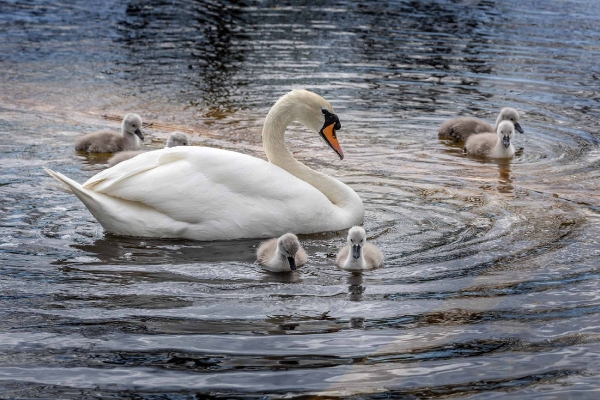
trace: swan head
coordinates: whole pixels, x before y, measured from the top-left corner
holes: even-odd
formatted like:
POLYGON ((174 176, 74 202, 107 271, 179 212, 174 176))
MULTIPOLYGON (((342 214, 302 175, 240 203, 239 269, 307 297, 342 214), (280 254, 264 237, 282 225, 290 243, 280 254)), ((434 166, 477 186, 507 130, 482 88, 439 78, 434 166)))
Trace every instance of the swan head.
POLYGON ((288 103, 289 107, 292 111, 296 120, 319 134, 342 160, 344 155, 337 138, 337 131, 341 129, 341 124, 338 117, 335 113, 333 108, 329 102, 320 96, 312 92, 305 90, 294 90, 281 98, 279 102, 288 103))
POLYGON ((296 270, 295 256, 301 246, 297 236, 291 233, 287 233, 279 238, 277 242, 277 249, 278 253, 286 257, 289 263, 291 270, 296 270))
POLYGON ((505 148, 509 147, 514 136, 514 131, 515 127, 511 121, 502 121, 497 129, 497 134, 502 143, 505 148))
POLYGON ((524 131, 519 123, 519 115, 517 111, 515 109, 506 107, 508 108, 503 108, 500 113, 498 120, 498 122, 505 121, 509 121, 513 124, 515 129, 521 133, 524 133, 524 131))
POLYGON ((139 139, 143 141, 144 137, 141 131, 142 124, 142 120, 140 116, 136 114, 127 114, 124 118, 122 124, 122 130, 123 134, 129 134, 136 135, 139 139))
POLYGON ((354 259, 359 259, 361 256, 362 247, 366 244, 366 232, 363 227, 358 226, 354 226, 349 230, 347 240, 348 244, 352 250, 352 255, 354 259))
POLYGON ((171 133, 168 140, 166 144, 166 147, 187 146, 189 145, 188 137, 184 133, 177 131, 171 133))

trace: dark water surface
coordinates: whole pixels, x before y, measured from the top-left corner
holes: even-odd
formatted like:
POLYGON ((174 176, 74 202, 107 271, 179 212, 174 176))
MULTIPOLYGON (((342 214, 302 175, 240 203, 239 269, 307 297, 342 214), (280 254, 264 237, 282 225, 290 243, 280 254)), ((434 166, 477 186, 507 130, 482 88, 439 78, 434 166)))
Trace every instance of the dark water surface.
POLYGON ((348 2, 221 2, 181 0, 81 1, 4 0, 0 10, 0 398, 159 398, 332 396, 430 398, 598 398, 600 366, 600 179, 600 62, 600 1, 400 1, 360 5, 348 2), (331 101, 343 124, 339 139, 347 157, 341 162, 319 138, 295 126, 286 135, 296 158, 351 185, 365 201, 368 236, 384 250, 385 267, 358 276, 333 268, 334 255, 345 239, 343 232, 301 238, 311 257, 307 267, 286 276, 265 273, 253 262, 257 240, 209 243, 125 238, 107 235, 75 196, 59 191, 41 167, 48 166, 82 182, 106 167, 106 157, 76 155, 72 147, 77 136, 101 127, 119 127, 101 115, 139 112, 146 121, 163 124, 147 128, 147 148, 160 148, 171 126, 194 130, 191 144, 221 147, 263 157, 260 133, 265 114, 280 95, 296 87, 311 89, 331 101), (437 140, 439 122, 454 115, 473 115, 493 121, 503 105, 519 109, 526 134, 515 137, 519 152, 511 163, 484 162, 465 157, 460 147, 437 140))

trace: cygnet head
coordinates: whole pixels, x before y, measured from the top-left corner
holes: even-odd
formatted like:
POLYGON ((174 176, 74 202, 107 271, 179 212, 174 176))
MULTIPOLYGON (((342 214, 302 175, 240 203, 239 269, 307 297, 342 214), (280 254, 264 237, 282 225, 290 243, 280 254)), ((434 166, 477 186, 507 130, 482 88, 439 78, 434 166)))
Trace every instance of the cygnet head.
POLYGON ((299 122, 318 133, 325 141, 338 155, 342 160, 344 155, 337 138, 337 131, 341 129, 341 124, 330 103, 320 96, 312 92, 305 90, 293 90, 278 100, 271 110, 269 114, 278 110, 282 109, 287 113, 291 115, 293 120, 299 122))
POLYGON ((498 122, 505 121, 509 121, 513 124, 515 129, 521 133, 524 133, 524 131, 520 125, 519 122, 519 115, 517 111, 515 109, 506 107, 508 108, 503 108, 500 113, 498 120, 498 122))
POLYGON ((497 134, 505 148, 509 147, 514 136, 514 126, 512 122, 508 121, 502 121, 497 129, 497 134))
POLYGON ((142 120, 140 116, 136 114, 127 114, 124 118, 122 124, 122 129, 123 135, 128 134, 136 135, 139 139, 143 141, 144 137, 141 131, 142 124, 142 120))
POLYGON ((357 259, 361 257, 361 252, 362 248, 366 242, 366 231, 362 227, 358 226, 354 226, 349 230, 348 235, 348 244, 352 250, 353 259, 357 259))
POLYGON ((291 270, 296 270, 295 256, 301 246, 297 236, 291 233, 287 233, 279 238, 277 242, 277 251, 288 259, 289 264, 291 270))
POLYGON ((178 132, 172 132, 170 135, 168 140, 166 144, 166 147, 187 146, 189 145, 188 138, 184 133, 180 132, 176 131, 178 132))

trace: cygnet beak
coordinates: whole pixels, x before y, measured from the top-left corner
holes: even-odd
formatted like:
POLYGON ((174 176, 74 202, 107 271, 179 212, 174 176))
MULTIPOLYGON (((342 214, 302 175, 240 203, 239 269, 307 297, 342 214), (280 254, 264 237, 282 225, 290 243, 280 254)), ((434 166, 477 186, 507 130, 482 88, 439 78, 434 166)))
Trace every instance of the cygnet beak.
POLYGON ((294 257, 287 257, 288 263, 289 261, 290 268, 291 270, 295 270, 297 269, 294 257))
POLYGON ((355 259, 359 259, 361 255, 361 247, 357 245, 353 245, 352 247, 353 253, 353 258, 355 259))
POLYGON ((503 144, 505 148, 508 148, 510 145, 510 137, 508 136, 503 136, 503 144))
POLYGON ((521 126, 517 121, 515 124, 514 122, 514 126, 516 130, 522 134, 524 133, 524 131, 521 126))
POLYGON ((144 137, 140 129, 136 129, 134 133, 135 133, 135 135, 139 137, 143 142, 144 138, 144 137))

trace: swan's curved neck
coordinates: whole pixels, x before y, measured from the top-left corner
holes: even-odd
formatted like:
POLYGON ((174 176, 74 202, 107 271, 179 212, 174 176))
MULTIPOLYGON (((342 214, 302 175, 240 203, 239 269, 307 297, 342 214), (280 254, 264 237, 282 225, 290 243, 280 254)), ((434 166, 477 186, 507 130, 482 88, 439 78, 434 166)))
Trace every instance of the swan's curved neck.
POLYGON ((262 133, 264 150, 269 161, 285 170, 296 177, 310 184, 324 194, 333 204, 342 208, 354 209, 360 207, 362 213, 362 202, 354 191, 338 180, 324 174, 313 170, 295 159, 285 145, 284 134, 288 125, 295 121, 302 122, 307 120, 307 114, 311 112, 308 106, 283 99, 273 106, 267 115, 262 133))

